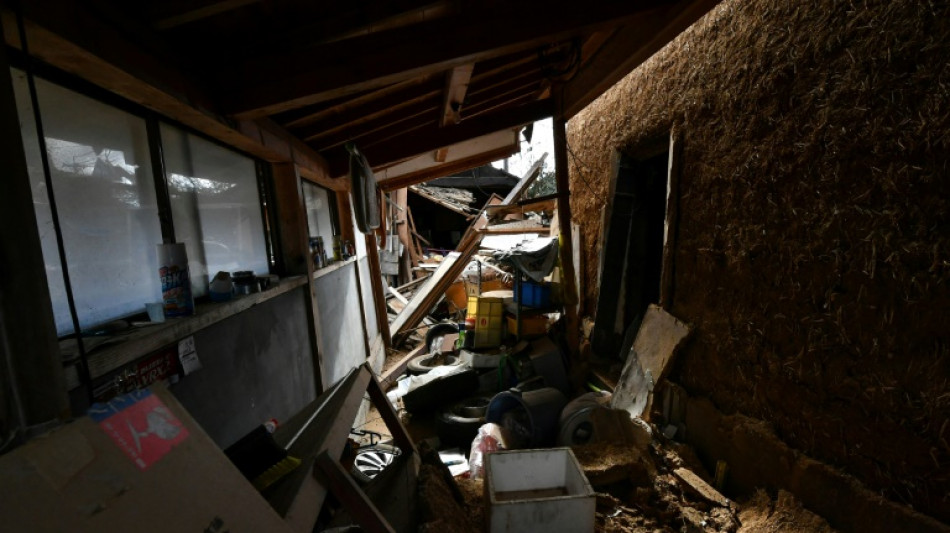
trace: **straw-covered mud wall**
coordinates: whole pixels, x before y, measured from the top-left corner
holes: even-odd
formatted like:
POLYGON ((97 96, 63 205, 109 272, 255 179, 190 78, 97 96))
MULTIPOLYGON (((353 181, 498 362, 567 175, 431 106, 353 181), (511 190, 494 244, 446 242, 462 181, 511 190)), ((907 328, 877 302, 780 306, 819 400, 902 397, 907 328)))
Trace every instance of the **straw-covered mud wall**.
POLYGON ((738 412, 770 422, 783 440, 811 456, 843 469, 886 497, 950 522, 950 180, 950 6, 947 2, 728 0, 569 122, 572 210, 582 225, 587 260, 584 306, 589 315, 596 309, 596 266, 613 150, 631 152, 678 129, 683 135, 672 313, 696 326, 697 334, 676 363, 672 376, 693 394, 709 396, 724 412, 738 412))

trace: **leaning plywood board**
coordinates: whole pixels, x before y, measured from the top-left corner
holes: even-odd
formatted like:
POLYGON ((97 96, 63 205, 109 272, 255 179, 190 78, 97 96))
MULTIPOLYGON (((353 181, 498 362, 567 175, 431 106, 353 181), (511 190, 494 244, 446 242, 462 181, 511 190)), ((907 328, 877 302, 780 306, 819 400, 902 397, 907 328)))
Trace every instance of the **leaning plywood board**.
POLYGON ((691 331, 690 326, 677 319, 659 307, 651 304, 646 312, 629 353, 619 382, 612 399, 611 407, 627 410, 631 415, 648 419, 654 385, 666 375, 669 365, 677 350, 688 337, 691 331))
POLYGON ((459 259, 461 254, 457 251, 447 254, 436 270, 416 292, 393 322, 390 328, 394 338, 404 330, 413 327, 430 311, 433 300, 443 293, 434 291, 440 285, 440 281, 452 271, 455 264, 459 259))
POLYGON ((0 458, 0 522, 4 531, 60 531, 83 532, 142 531, 291 531, 288 526, 166 389, 156 386, 151 389, 119 396, 108 403, 94 405, 87 416, 39 437, 0 458))

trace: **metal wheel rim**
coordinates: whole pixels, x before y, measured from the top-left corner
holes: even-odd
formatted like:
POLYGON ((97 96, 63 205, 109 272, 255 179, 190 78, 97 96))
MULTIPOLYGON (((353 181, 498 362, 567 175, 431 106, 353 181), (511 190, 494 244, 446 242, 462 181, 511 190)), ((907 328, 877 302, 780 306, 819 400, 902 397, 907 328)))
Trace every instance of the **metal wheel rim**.
POLYGON ((372 479, 393 462, 398 453, 395 451, 379 449, 360 450, 354 462, 355 467, 368 478, 372 479))

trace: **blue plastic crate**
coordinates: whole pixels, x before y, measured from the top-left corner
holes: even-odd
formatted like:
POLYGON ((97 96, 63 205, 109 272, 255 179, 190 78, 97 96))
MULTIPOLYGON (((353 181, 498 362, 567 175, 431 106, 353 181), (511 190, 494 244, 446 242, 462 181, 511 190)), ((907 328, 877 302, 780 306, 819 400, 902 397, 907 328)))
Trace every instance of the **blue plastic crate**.
POLYGON ((515 294, 515 301, 524 306, 539 308, 545 308, 551 306, 551 288, 549 284, 541 284, 530 281, 522 281, 519 292, 515 294))

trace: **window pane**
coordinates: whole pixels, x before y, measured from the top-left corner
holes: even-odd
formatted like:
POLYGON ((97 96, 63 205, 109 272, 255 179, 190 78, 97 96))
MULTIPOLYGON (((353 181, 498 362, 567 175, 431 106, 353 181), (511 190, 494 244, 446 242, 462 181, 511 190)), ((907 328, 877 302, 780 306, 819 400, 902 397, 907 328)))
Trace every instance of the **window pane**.
MULTIPOLYGON (((161 298, 155 245, 162 242, 144 120, 130 114, 37 78, 37 89, 55 196, 73 291, 81 327, 85 328, 143 310, 144 303, 161 298)), ((46 193, 41 164, 24 76, 15 71, 26 149, 51 293, 59 334, 72 332, 46 193)))
POLYGON ((44 259, 46 274, 50 292, 57 331, 59 335, 65 335, 73 332, 72 320, 70 315, 52 217, 47 192, 33 112, 25 73, 17 69, 11 69, 19 119, 31 186, 34 206, 44 259))
POLYGON ((309 234, 311 238, 318 236, 322 236, 328 259, 333 260, 333 238, 335 225, 332 221, 332 215, 333 211, 330 205, 330 201, 335 201, 335 197, 327 190, 310 182, 303 181, 303 189, 306 209, 309 234))
POLYGON ((248 269, 261 276, 269 272, 255 164, 252 159, 166 124, 162 124, 161 131, 176 240, 186 244, 194 295, 199 296, 207 293, 210 278, 219 271, 233 272, 248 269))

